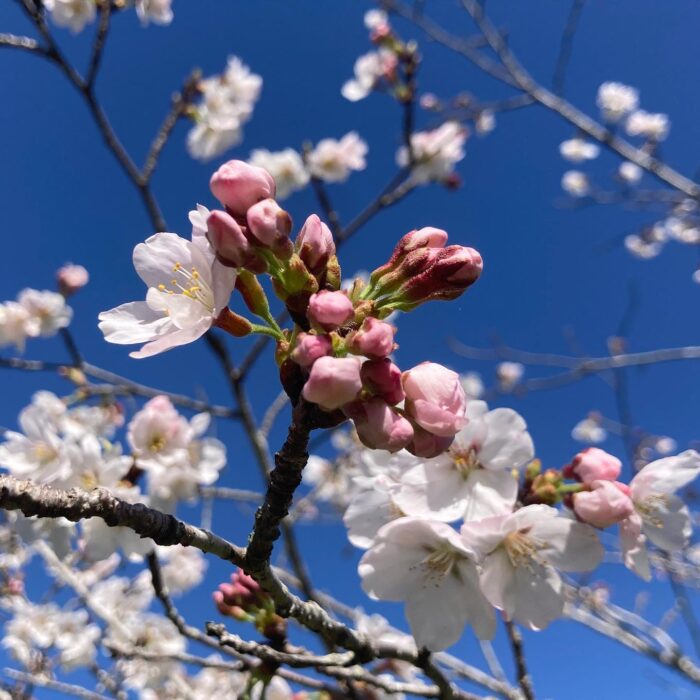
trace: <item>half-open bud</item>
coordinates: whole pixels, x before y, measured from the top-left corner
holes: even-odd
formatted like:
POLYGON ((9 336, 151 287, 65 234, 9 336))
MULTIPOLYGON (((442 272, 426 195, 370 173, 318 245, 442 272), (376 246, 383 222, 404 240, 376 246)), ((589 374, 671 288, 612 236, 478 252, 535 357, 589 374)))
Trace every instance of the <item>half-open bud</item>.
POLYGON ((465 424, 466 398, 457 374, 441 365, 431 362, 424 362, 402 374, 402 383, 406 396, 405 409, 418 425, 433 434, 442 437, 453 437, 465 424))
POLYGON ((605 528, 624 520, 632 515, 635 509, 629 494, 629 489, 627 485, 612 481, 604 480, 592 481, 590 491, 581 491, 573 494, 573 508, 576 515, 580 520, 599 528, 605 528))
POLYGON ((221 166, 212 176, 210 183, 210 188, 213 194, 229 211, 236 219, 243 220, 248 209, 261 200, 269 198, 274 198, 276 190, 274 180, 270 174, 262 168, 250 165, 240 160, 231 160, 221 166))

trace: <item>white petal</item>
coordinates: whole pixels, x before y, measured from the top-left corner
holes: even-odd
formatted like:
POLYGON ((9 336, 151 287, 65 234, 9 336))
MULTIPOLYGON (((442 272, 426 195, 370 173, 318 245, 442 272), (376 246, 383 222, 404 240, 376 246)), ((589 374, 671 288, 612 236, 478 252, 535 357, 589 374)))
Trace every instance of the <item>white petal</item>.
POLYGON ((603 548, 594 529, 588 525, 571 520, 561 516, 555 517, 546 517, 536 522, 531 531, 532 537, 547 545, 541 553, 546 562, 563 571, 589 571, 594 569, 603 558, 604 552, 603 548))
POLYGON ((642 512, 643 530, 651 542, 665 551, 680 551, 686 546, 692 533, 691 519, 688 509, 679 497, 669 494, 664 494, 663 500, 656 498, 653 502, 653 511, 651 517, 647 517, 642 512))
POLYGON ((172 322, 161 314, 151 309, 145 301, 127 303, 99 314, 99 327, 108 342, 123 344, 141 343, 152 340, 166 333, 172 322))
POLYGON ((564 602, 561 579, 559 575, 552 567, 534 564, 530 567, 516 567, 515 572, 515 591, 516 605, 514 613, 514 618, 531 629, 540 630, 546 627, 549 623, 562 615, 564 602))
POLYGON ((490 471, 483 469, 478 469, 470 474, 467 483, 470 491, 466 497, 466 507, 462 515, 465 522, 511 513, 517 497, 518 483, 511 474, 505 471, 490 471))
POLYGON ((493 606, 504 612, 507 619, 511 619, 514 613, 516 605, 515 592, 515 571, 505 550, 500 547, 487 557, 483 563, 480 582, 483 593, 493 606))
POLYGON ((130 353, 130 357, 138 359, 152 356, 178 346, 186 344, 195 340, 203 335, 209 328, 211 324, 206 318, 199 325, 188 329, 175 330, 143 346, 140 350, 130 353))
POLYGON ((692 481, 700 474, 700 454, 694 450, 688 450, 676 456, 666 457, 646 465, 630 482, 633 500, 641 500, 651 493, 674 493, 678 490, 692 481))
POLYGON ((167 284, 172 277, 176 263, 189 268, 192 257, 192 243, 174 233, 162 232, 149 237, 144 243, 137 244, 133 252, 133 263, 137 272, 147 287, 158 287, 160 283, 167 284))
POLYGON ((518 469, 531 460, 534 456, 534 447, 531 436, 526 431, 526 424, 523 418, 514 410, 506 408, 499 408, 489 412, 485 418, 488 429, 488 436, 485 442, 479 450, 479 459, 482 465, 490 469, 518 469))
POLYGON ((636 573, 642 578, 647 581, 651 581, 651 573, 646 544, 646 537, 642 532, 642 518, 636 513, 629 518, 623 521, 619 525, 620 541, 625 566, 636 573))

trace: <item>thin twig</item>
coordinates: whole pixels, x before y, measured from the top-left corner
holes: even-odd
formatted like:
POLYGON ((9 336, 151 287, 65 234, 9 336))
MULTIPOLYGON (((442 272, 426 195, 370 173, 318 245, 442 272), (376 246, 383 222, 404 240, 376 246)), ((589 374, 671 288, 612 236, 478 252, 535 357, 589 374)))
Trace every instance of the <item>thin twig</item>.
POLYGON ((522 691, 525 700, 535 700, 534 690, 531 677, 528 672, 523 644, 522 636, 516 625, 510 620, 505 620, 505 626, 510 643, 516 668, 518 684, 522 691))

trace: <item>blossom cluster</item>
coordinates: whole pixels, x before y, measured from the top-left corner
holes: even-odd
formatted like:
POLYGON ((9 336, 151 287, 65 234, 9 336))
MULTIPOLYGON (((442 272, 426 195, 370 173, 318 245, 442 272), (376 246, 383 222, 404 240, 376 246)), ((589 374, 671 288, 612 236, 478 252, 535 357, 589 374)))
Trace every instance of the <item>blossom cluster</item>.
MULTIPOLYGON (((43 6, 49 12, 51 19, 57 26, 69 28, 72 32, 77 33, 83 30, 85 26, 94 22, 98 11, 98 0, 43 0, 43 6)), ((131 2, 124 2, 123 6, 134 6, 138 17, 143 25, 152 23, 159 25, 168 25, 173 21, 172 0, 135 0, 131 2)))
POLYGON ((262 77, 253 73, 236 55, 228 58, 227 68, 222 74, 209 77, 200 81, 198 86, 201 94, 201 100, 190 108, 189 116, 195 123, 187 136, 187 148, 192 157, 202 160, 210 160, 241 142, 243 136, 242 127, 251 117, 262 88, 262 77))
MULTIPOLYGON (((63 488, 107 488, 115 495, 129 502, 148 502, 167 511, 174 511, 178 502, 195 498, 199 486, 214 483, 226 462, 225 448, 220 441, 204 435, 209 425, 209 414, 197 414, 189 421, 179 414, 166 396, 158 396, 148 402, 132 418, 126 427, 128 454, 113 436, 124 423, 123 409, 117 404, 90 405, 82 402, 80 389, 65 401, 48 391, 37 392, 29 406, 22 410, 18 419, 20 431, 6 431, 0 447, 0 465, 15 477, 63 488), (142 492, 139 482, 141 475, 146 475, 147 483, 142 492)), ((79 536, 77 526, 64 519, 27 519, 19 515, 11 515, 16 527, 23 527, 27 539, 47 538, 63 556, 72 550, 72 541, 77 537, 80 551, 90 560, 102 560, 120 548, 131 559, 138 560, 153 547, 149 540, 142 540, 132 530, 122 527, 109 528, 99 517, 81 521, 79 536)))
POLYGON ((700 474, 700 454, 691 450, 649 463, 627 484, 620 481, 621 461, 597 448, 587 448, 561 469, 541 470, 524 419, 508 407, 490 410, 482 400, 468 400, 464 425, 447 451, 429 460, 401 451, 394 454, 357 447, 351 437, 336 443, 343 455, 337 468, 319 457, 312 457, 305 480, 313 486, 317 499, 328 500, 345 509, 344 520, 351 543, 366 551, 358 566, 364 589, 375 599, 402 601, 417 645, 439 650, 456 642, 468 622, 480 638, 490 638, 495 625, 492 608, 533 629, 541 629, 563 614, 566 585, 561 573, 594 570, 604 554, 596 532, 617 524, 620 530, 620 546, 624 564, 647 581, 651 574, 646 540, 669 554, 683 550, 690 540, 691 519, 687 508, 675 493, 700 474), (462 522, 459 532, 448 523, 462 522))
MULTIPOLYGON (((635 88, 616 82, 605 82, 598 89, 597 102, 602 118, 611 129, 623 122, 627 135, 634 138, 641 137, 645 142, 644 150, 653 151, 659 143, 666 138, 670 129, 670 122, 667 115, 659 113, 649 113, 639 108, 639 93, 635 88)), ((559 148, 561 156, 566 160, 577 164, 596 159, 600 152, 600 147, 578 134, 561 143, 559 148)), ((569 170, 562 177, 562 187, 568 195, 578 198, 588 196, 592 191, 592 185, 587 174, 579 170, 569 170)), ((630 187, 638 184, 643 175, 643 170, 635 162, 623 161, 617 171, 617 178, 624 187, 630 187)))

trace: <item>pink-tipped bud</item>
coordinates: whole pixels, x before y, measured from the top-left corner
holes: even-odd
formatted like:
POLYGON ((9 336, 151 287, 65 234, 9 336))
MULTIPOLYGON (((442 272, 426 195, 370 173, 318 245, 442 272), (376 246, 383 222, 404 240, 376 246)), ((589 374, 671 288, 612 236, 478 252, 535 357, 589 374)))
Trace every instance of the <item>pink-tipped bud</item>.
POLYGON ((270 174, 262 168, 250 165, 242 161, 236 160, 231 160, 221 166, 212 176, 210 182, 210 188, 213 194, 229 211, 235 217, 242 220, 250 207, 263 199, 274 198, 276 190, 274 180, 270 174))
POLYGON ((303 396, 307 401, 317 404, 322 408, 328 410, 334 410, 356 399, 362 387, 360 376, 360 359, 355 357, 339 358, 325 356, 316 360, 311 369, 310 375, 303 388, 303 396))
POLYGON ((406 398, 405 409, 417 424, 429 432, 441 437, 453 437, 465 424, 466 398, 458 374, 436 363, 424 362, 402 374, 402 383, 406 398))
POLYGON ((426 458, 433 458, 443 453, 449 448, 455 437, 442 437, 429 432, 420 427, 414 425, 414 439, 405 447, 409 452, 417 457, 426 458))
POLYGON ((460 246, 449 246, 439 252, 429 267, 415 277, 408 277, 396 294, 397 298, 408 303, 418 303, 433 299, 451 300, 458 297, 479 278, 483 269, 483 259, 476 249, 460 246))
MULTIPOLYGON (((443 230, 431 227, 425 227, 419 230, 414 230, 404 235, 397 243, 388 262, 373 272, 370 277, 370 282, 374 284, 381 278, 397 268, 409 254, 430 249, 434 249, 430 255, 412 256, 419 261, 434 259, 437 250, 444 248, 449 235, 443 230)), ((417 269, 412 272, 407 274, 417 274, 417 269)))
POLYGON ((345 293, 340 291, 321 291, 310 296, 307 311, 307 318, 313 326, 329 332, 343 325, 353 318, 354 314, 353 304, 345 293))
POLYGON ((57 271, 56 278, 59 292, 66 298, 73 295, 88 283, 89 279, 89 274, 86 268, 80 265, 66 264, 57 271))
POLYGON ((295 243, 295 250, 310 272, 317 275, 324 270, 330 258, 335 255, 336 249, 332 234, 327 225, 321 221, 317 215, 312 214, 307 219, 297 237, 295 243))
POLYGON ((364 445, 372 449, 382 449, 392 452, 396 452, 406 447, 414 436, 414 429, 410 422, 390 407, 383 399, 375 397, 365 401, 358 401, 344 407, 345 414, 353 420, 360 440, 364 445))
POLYGON ((376 396, 380 397, 390 404, 394 405, 404 400, 405 394, 402 387, 401 374, 400 368, 388 359, 366 361, 362 364, 361 371, 362 386, 376 396))
POLYGON ((352 353, 366 356, 373 359, 379 359, 387 357, 395 348, 394 338, 395 328, 390 324, 372 317, 367 317, 360 328, 347 336, 346 348, 352 353))
POLYGON ((240 226, 229 213, 219 210, 213 210, 207 220, 207 237, 219 260, 226 265, 234 267, 243 267, 251 255, 251 247, 240 226))
POLYGON ((573 493, 573 508, 576 515, 580 520, 599 528, 605 528, 622 521, 631 516, 635 509, 625 484, 607 480, 597 480, 590 484, 592 490, 573 493))
POLYGON ((253 238, 253 242, 270 249, 288 259, 292 253, 292 246, 289 236, 292 226, 292 221, 290 215, 278 205, 274 199, 265 199, 250 207, 246 214, 249 235, 253 238))
POLYGON ((300 333, 297 337, 296 344, 291 354, 291 359, 302 367, 310 367, 315 361, 321 357, 332 354, 332 342, 328 335, 316 335, 304 333, 300 333))
POLYGON ((588 484, 598 480, 615 481, 619 476, 623 465, 619 459, 599 448, 590 447, 583 450, 576 455, 570 464, 564 467, 563 474, 568 478, 574 478, 588 484))

